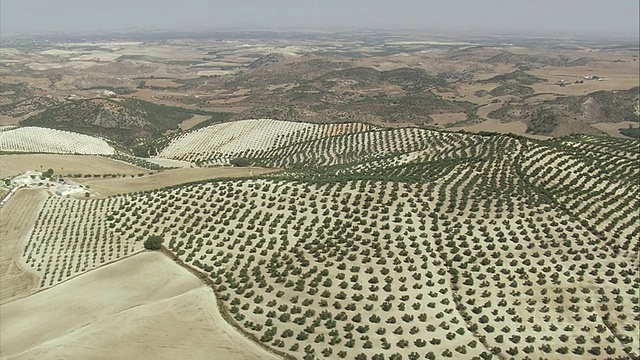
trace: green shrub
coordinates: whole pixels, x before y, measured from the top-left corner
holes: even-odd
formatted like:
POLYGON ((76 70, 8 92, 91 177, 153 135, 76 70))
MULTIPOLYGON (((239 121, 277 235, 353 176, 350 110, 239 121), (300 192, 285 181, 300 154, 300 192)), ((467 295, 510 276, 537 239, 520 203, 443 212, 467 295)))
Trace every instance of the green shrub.
POLYGON ((161 247, 162 243, 164 240, 162 236, 156 235, 150 235, 146 241, 145 239, 144 245, 145 249, 150 250, 159 250, 161 247))

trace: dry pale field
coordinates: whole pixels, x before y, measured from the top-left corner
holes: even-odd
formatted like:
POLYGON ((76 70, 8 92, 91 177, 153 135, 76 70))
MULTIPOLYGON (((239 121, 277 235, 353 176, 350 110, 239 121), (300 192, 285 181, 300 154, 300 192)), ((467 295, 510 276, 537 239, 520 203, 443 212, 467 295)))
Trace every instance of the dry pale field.
POLYGON ((434 121, 435 125, 440 126, 445 126, 448 124, 454 123, 458 121, 464 120, 466 118, 466 114, 464 113, 445 113, 441 114, 431 114, 430 116, 434 121))
POLYGON ((593 127, 606 133, 610 136, 615 137, 628 139, 629 137, 622 135, 619 131, 620 129, 624 129, 630 126, 637 128, 640 124, 636 122, 632 122, 626 121, 628 122, 608 123, 600 123, 592 124, 593 127))
POLYGON ((171 79, 149 79, 144 81, 147 86, 150 86, 161 87, 166 88, 176 88, 181 86, 183 85, 175 82, 171 79))
POLYGON ((203 115, 194 115, 192 118, 185 120, 179 124, 180 129, 183 130, 188 130, 200 123, 210 118, 209 116, 203 115))
POLYGON ((197 165, 193 163, 186 161, 170 159, 152 158, 147 158, 146 161, 165 167, 172 168, 172 167, 181 168, 186 168, 197 167, 197 165))
POLYGON ((218 310, 213 292, 192 274, 162 254, 145 252, 95 270, 57 286, 0 307, 0 356, 4 359, 245 359, 274 359, 278 358, 241 335, 224 320, 218 310))
POLYGON ((29 190, 23 189, 17 191, 0 210, 0 304, 25 295, 37 288, 39 283, 37 276, 24 269, 22 262, 22 253, 25 241, 30 235, 40 210, 47 196, 46 192, 42 190, 29 190))
POLYGON ((20 120, 19 118, 10 117, 10 116, 3 115, 1 116, 0 117, 0 126, 13 125, 18 125, 20 120))
POLYGON ((488 117, 488 114, 492 111, 499 109, 503 104, 501 102, 499 103, 494 103, 488 104, 479 108, 477 112, 478 116, 482 119, 488 120, 492 120, 488 117))
POLYGON ((638 85, 638 65, 634 63, 622 63, 614 64, 606 63, 604 64, 596 64, 592 66, 566 67, 557 68, 552 67, 529 71, 531 75, 547 78, 547 82, 534 84, 531 86, 536 93, 553 93, 565 95, 582 95, 596 91, 607 90, 624 90, 629 89, 638 85), (591 75, 599 76, 605 80, 600 81, 586 80, 581 77, 591 75), (560 87, 558 84, 561 79, 570 84, 565 87, 560 87), (584 81, 580 84, 575 84, 574 81, 584 81))
POLYGON ((526 136, 531 138, 542 139, 546 139, 549 137, 538 135, 533 135, 526 133, 527 126, 524 122, 515 121, 507 123, 502 123, 498 120, 493 119, 489 119, 477 124, 467 125, 460 127, 454 127, 447 129, 452 131, 463 130, 474 133, 483 132, 493 132, 505 134, 511 133, 513 134, 526 136))
POLYGON ((53 169, 55 174, 60 174, 64 175, 71 174, 136 174, 150 171, 131 164, 99 156, 79 155, 62 155, 40 154, 14 154, 0 156, 0 178, 14 176, 29 170, 45 171, 48 169, 53 169))
POLYGON ((270 169, 251 167, 214 167, 210 168, 186 168, 169 170, 154 174, 141 177, 129 178, 91 179, 77 179, 76 182, 89 186, 91 191, 98 196, 108 196, 139 191, 156 189, 184 183, 217 178, 227 178, 244 177, 264 174, 276 171, 275 169, 270 169))

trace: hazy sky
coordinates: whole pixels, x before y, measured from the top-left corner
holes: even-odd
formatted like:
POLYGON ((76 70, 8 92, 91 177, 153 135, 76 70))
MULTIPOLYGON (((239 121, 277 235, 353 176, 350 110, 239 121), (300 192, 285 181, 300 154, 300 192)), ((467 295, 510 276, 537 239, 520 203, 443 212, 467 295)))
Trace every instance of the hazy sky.
POLYGON ((634 0, 271 0, 99 0, 0 0, 0 31, 40 32, 45 31, 118 30, 134 28, 167 28, 204 27, 216 29, 233 28, 336 28, 427 29, 440 30, 557 33, 585 33, 620 34, 637 37, 639 30, 640 0, 634 0))

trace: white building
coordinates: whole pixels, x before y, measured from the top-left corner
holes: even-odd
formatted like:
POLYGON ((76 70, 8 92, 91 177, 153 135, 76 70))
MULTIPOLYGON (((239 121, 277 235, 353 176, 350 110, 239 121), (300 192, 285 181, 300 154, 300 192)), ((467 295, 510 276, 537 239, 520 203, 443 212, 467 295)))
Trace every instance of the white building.
POLYGON ((42 173, 38 171, 28 171, 24 174, 18 175, 11 180, 11 184, 15 186, 29 185, 38 183, 42 181, 42 173))
POLYGON ((66 186, 60 187, 55 191, 56 195, 63 196, 81 194, 83 194, 87 191, 83 187, 75 185, 71 185, 73 186, 66 186))

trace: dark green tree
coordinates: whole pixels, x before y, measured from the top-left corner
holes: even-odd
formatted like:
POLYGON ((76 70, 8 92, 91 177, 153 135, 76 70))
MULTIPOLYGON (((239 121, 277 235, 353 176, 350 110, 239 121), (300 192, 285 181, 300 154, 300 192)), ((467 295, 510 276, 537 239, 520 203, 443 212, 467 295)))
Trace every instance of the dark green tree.
POLYGON ((161 245, 164 240, 162 236, 156 235, 151 235, 145 240, 144 245, 145 249, 152 250, 159 250, 161 247, 161 245))

